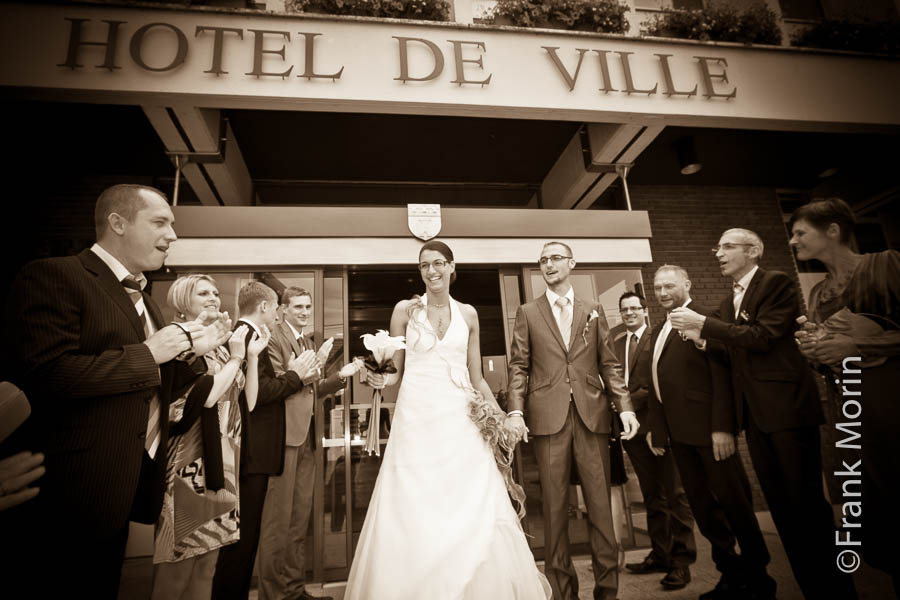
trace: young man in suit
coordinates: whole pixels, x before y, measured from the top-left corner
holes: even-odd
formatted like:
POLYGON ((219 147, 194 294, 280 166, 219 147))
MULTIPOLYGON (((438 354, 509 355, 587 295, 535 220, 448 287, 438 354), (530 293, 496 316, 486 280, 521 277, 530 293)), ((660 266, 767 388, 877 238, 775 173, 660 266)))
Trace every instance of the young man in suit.
MULTIPOLYGON (((765 571, 770 557, 753 510, 750 484, 735 446, 736 423, 727 366, 674 331, 668 317, 666 322, 653 333, 651 367, 652 394, 649 400, 650 431, 646 441, 656 455, 666 454, 669 445, 677 464, 692 511, 701 532, 711 542, 713 562, 722 575, 714 589, 699 596, 700 600, 774 599, 776 583, 765 571), (735 540, 740 544, 740 557, 735 550, 735 540)), ((681 267, 665 265, 657 270, 654 279, 654 291, 661 306, 669 313, 677 308, 689 305, 700 314, 708 314, 707 310, 692 303, 689 292, 691 285, 687 272, 681 267)))
POLYGON ((648 398, 650 394, 650 371, 652 330, 646 321, 646 305, 643 297, 634 292, 626 292, 619 298, 619 309, 626 332, 615 340, 615 351, 625 370, 625 380, 640 427, 637 436, 623 443, 634 467, 643 496, 647 514, 647 525, 652 547, 651 552, 639 563, 626 564, 627 569, 635 574, 667 573, 660 583, 665 589, 673 590, 685 587, 691 580, 689 565, 695 562, 697 551, 693 531, 694 521, 672 452, 657 456, 650 450, 644 439, 648 431, 648 398))
MULTIPOLYGON (((259 552, 259 600, 277 600, 283 598, 306 600, 314 598, 305 591, 306 564, 305 559, 306 540, 311 510, 316 470, 315 455, 314 404, 318 399, 343 388, 347 378, 357 372, 352 363, 323 379, 321 371, 331 350, 331 343, 326 341, 316 354, 317 369, 306 379, 302 389, 285 400, 286 420, 286 435, 284 453, 284 468, 282 474, 270 477, 263 513, 259 552)), ((274 326, 269 344, 268 353, 276 374, 283 373, 292 358, 315 349, 311 335, 304 334, 304 330, 310 323, 312 312, 312 297, 309 291, 298 287, 288 287, 281 294, 282 321, 274 326)))
POLYGON ((572 600, 578 598, 578 584, 568 545, 568 492, 573 458, 582 484, 589 519, 595 599, 604 600, 615 598, 618 589, 617 554, 610 507, 609 436, 611 421, 610 401, 615 403, 624 425, 622 439, 630 439, 636 434, 638 426, 622 376, 621 368, 612 349, 607 322, 599 304, 576 297, 568 277, 575 264, 570 246, 559 242, 544 244, 539 263, 548 290, 533 301, 518 307, 512 340, 509 373, 509 426, 526 442, 528 430, 533 434, 542 492, 545 531, 546 573, 555 599, 572 600))
POLYGON ((116 598, 130 520, 154 524, 162 507, 170 399, 206 370, 205 361, 181 355, 191 349, 199 356, 228 339, 230 323, 165 325, 160 310, 146 291, 143 272, 161 269, 171 242, 175 241, 174 217, 163 192, 146 186, 123 184, 107 188, 98 198, 95 208, 96 244, 76 256, 35 261, 23 267, 11 289, 7 326, 16 383, 25 391, 34 412, 8 443, 46 454, 46 470, 36 499, 3 513, 2 536, 9 561, 3 568, 36 597, 63 597, 75 590, 90 590, 99 597, 116 598))
MULTIPOLYGON (((270 476, 281 474, 284 466, 286 430, 285 400, 302 389, 305 383, 315 373, 315 352, 307 350, 288 362, 286 371, 279 375, 275 371, 267 348, 258 357, 258 394, 255 408, 248 415, 242 391, 241 397, 242 417, 241 459, 239 480, 240 492, 240 540, 220 549, 213 581, 212 599, 216 600, 228 598, 247 600, 260 536, 262 515, 270 476)), ((277 296, 271 288, 257 281, 250 281, 239 290, 238 305, 241 316, 236 325, 244 324, 263 337, 274 326, 278 304, 277 296)))
POLYGON ((764 270, 757 265, 765 248, 757 233, 744 229, 729 229, 723 233, 715 250, 722 273, 733 281, 734 294, 723 299, 716 314, 706 316, 687 309, 673 311, 672 324, 692 337, 708 341, 710 351, 725 352, 730 359, 734 393, 733 400, 739 427, 745 429, 752 462, 796 579, 806 598, 837 597, 852 599, 856 594, 851 576, 836 567, 835 525, 831 507, 824 497, 819 425, 824 422, 819 396, 812 374, 793 337, 802 308, 796 283, 784 272, 764 270))

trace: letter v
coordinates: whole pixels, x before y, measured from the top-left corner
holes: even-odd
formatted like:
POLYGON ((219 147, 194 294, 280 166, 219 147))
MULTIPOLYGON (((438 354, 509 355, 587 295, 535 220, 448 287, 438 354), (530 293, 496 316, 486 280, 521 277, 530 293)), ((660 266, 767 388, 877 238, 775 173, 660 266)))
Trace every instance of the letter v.
POLYGON ((576 49, 579 53, 578 62, 575 71, 574 76, 570 74, 558 56, 556 51, 560 48, 558 47, 554 47, 542 46, 548 53, 555 66, 566 82, 569 88, 569 91, 573 91, 580 71, 585 53, 589 50, 585 49, 576 49))

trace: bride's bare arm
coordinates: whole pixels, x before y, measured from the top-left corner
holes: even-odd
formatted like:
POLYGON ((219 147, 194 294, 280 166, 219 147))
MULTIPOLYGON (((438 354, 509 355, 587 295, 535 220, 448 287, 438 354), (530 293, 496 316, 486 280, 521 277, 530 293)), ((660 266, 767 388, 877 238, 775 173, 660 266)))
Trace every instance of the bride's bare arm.
POLYGON ((474 389, 482 393, 486 401, 502 412, 487 382, 483 376, 480 348, 480 327, 477 312, 472 306, 460 304, 461 311, 469 329, 469 334, 467 352, 467 364, 471 383, 474 389))

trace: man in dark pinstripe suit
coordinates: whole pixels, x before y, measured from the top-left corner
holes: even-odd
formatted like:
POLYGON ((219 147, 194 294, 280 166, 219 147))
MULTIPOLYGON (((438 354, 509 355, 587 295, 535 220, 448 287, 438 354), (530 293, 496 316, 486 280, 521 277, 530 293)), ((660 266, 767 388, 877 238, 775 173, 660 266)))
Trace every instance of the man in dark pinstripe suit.
POLYGON ((197 357, 228 339, 227 322, 206 328, 197 322, 165 326, 159 308, 142 288, 143 272, 161 268, 170 243, 175 240, 174 217, 163 193, 153 188, 126 184, 110 187, 99 196, 95 210, 97 244, 75 256, 38 260, 23 267, 11 289, 7 327, 15 382, 26 392, 34 412, 10 441, 11 449, 25 448, 45 453, 46 472, 36 499, 2 514, 3 542, 16 551, 8 572, 22 581, 32 597, 54 597, 86 591, 103 598, 117 597, 129 520, 155 523, 162 503, 169 400, 206 370, 203 359, 189 360, 183 354, 191 348, 197 357))

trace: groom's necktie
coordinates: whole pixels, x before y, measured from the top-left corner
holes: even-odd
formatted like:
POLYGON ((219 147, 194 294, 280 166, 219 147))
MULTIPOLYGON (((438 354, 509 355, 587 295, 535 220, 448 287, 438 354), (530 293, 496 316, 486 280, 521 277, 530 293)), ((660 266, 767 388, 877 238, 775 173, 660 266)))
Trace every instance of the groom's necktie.
POLYGON ((558 324, 562 338, 567 349, 569 348, 572 323, 572 312, 570 303, 568 298, 564 296, 557 298, 556 303, 560 309, 560 315, 558 324))
MULTIPOLYGON (((143 295, 142 291, 147 282, 143 273, 137 276, 128 275, 121 282, 125 288, 136 309, 142 322, 145 338, 149 336, 151 332, 145 303, 143 301, 143 295)), ((161 438, 160 421, 160 404, 158 396, 154 394, 150 401, 148 421, 144 446, 150 456, 154 458, 161 438)))

